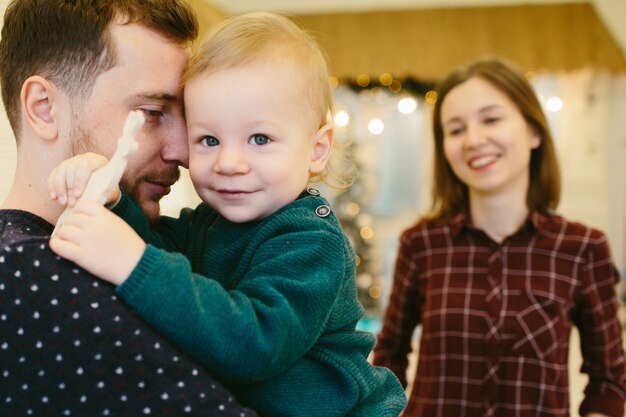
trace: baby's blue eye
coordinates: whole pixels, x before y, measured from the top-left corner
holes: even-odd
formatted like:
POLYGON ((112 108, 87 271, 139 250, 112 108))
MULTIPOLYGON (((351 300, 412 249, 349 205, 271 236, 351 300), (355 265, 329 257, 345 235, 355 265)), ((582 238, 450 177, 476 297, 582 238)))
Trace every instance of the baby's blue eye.
POLYGON ((270 140, 266 135, 262 134, 255 134, 250 138, 250 142, 256 145, 264 145, 270 142, 270 140))
POLYGON ((219 145, 219 141, 216 137, 212 136, 205 136, 201 138, 201 141, 204 145, 209 146, 217 146, 219 145))

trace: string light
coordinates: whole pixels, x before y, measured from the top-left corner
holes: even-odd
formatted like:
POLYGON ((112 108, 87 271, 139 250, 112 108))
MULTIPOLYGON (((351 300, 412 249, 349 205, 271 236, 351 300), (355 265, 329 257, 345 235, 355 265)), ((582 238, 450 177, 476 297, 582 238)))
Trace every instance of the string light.
POLYGON ((347 112, 342 110, 337 112, 334 117, 334 121, 336 125, 340 127, 344 127, 348 125, 350 121, 350 116, 347 112))
POLYGON ((393 81, 393 76, 389 73, 384 73, 380 75, 379 79, 380 83, 384 86, 390 86, 393 81))
POLYGON ((410 97, 406 97, 399 100, 397 107, 399 111, 403 114, 409 114, 415 111, 417 107, 417 102, 414 98, 410 97))
POLYGON ((357 203, 353 202, 351 202, 346 206, 346 210, 347 214, 352 215, 350 216, 355 216, 359 213, 360 209, 360 207, 357 203))
POLYGON ((344 84, 355 91, 360 92, 368 91, 374 87, 382 87, 393 93, 398 93, 403 92, 408 93, 417 97, 422 97, 429 91, 435 88, 435 84, 433 81, 419 80, 412 77, 406 77, 402 79, 395 78, 389 73, 384 73, 375 79, 371 79, 369 75, 362 73, 355 78, 341 79, 339 84, 344 84))
POLYGON ((369 86, 371 80, 370 79, 369 75, 365 74, 360 74, 356 79, 357 84, 361 87, 365 87, 369 86))
POLYGON ((393 93, 399 93, 402 89, 402 83, 400 80, 394 79, 388 87, 389 90, 393 93))
POLYGON ((371 275, 367 273, 360 273, 362 274, 358 274, 356 278, 357 284, 360 288, 367 288, 371 287, 373 283, 373 279, 371 275))
POLYGON ((374 234, 373 228, 369 226, 365 226, 360 229, 360 234, 363 239, 368 240, 372 238, 373 238, 374 234))
POLYGON ((368 123, 368 130, 371 134, 376 135, 380 135, 384 130, 384 124, 381 119, 375 118, 368 123))
POLYGON ((377 299, 381 297, 382 293, 382 292, 381 288, 377 285, 374 285, 370 287, 368 293, 372 298, 377 299))
POLYGON ((435 91, 433 90, 429 90, 425 95, 425 101, 430 104, 434 104, 436 101, 438 97, 438 93, 435 91))
POLYGON ((549 98, 546 102, 546 106, 547 110, 553 112, 557 112, 562 109, 563 105, 563 102, 561 98, 557 96, 554 96, 549 98))

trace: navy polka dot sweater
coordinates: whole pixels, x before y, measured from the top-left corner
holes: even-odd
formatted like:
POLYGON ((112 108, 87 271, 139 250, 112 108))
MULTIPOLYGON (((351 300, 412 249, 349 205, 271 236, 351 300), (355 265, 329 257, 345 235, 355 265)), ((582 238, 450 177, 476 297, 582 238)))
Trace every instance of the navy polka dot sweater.
POLYGON ((254 412, 240 406, 230 394, 201 368, 159 336, 117 299, 113 286, 99 280, 52 253, 46 245, 53 226, 31 213, 14 210, 0 210, 0 416, 7 416, 240 416, 255 416, 254 412))

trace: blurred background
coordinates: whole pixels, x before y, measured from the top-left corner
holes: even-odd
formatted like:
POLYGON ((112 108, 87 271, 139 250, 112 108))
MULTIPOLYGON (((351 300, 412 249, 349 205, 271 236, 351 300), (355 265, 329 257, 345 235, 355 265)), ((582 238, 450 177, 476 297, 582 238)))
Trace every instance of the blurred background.
MULTIPOLYGON (((312 33, 328 54, 334 88, 336 135, 350 141, 360 173, 355 186, 342 193, 326 190, 359 258, 357 284, 366 315, 360 326, 376 334, 386 305, 400 232, 414 223, 430 205, 430 175, 432 156, 430 121, 435 83, 456 66, 482 56, 501 56, 515 63, 525 71, 545 107, 555 138, 562 170, 563 190, 559 212, 569 218, 597 227, 608 234, 616 263, 622 275, 620 298, 625 298, 626 253, 626 73, 626 0, 551 1, 462 0, 188 0, 197 10, 203 32, 225 17, 250 11, 273 11, 286 14, 312 33)), ((15 160, 15 146, 8 123, 3 113, 0 122, 0 201, 4 198, 12 179, 15 160)), ((164 214, 176 215, 181 207, 194 206, 198 201, 186 175, 163 202, 164 214)), ((574 347, 573 370, 579 367, 580 359, 574 347)), ((577 403, 580 393, 572 389, 573 403, 577 403)), ((582 384, 573 371, 573 384, 582 384)), ((1 0, 2 12, 9 2, 1 0)))

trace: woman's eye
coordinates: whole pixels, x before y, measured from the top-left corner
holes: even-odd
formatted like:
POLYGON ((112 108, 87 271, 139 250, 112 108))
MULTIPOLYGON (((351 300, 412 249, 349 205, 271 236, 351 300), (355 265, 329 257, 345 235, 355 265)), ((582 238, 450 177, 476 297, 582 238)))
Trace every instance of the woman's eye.
POLYGON ((456 136, 462 133, 463 132, 463 128, 459 128, 461 127, 457 128, 456 128, 448 130, 447 135, 450 136, 456 136))
POLYGON ((253 134, 250 139, 250 143, 256 145, 263 145, 267 144, 271 141, 270 140, 266 135, 260 134, 253 134))
POLYGON ((219 145, 219 141, 216 137, 212 136, 205 136, 201 138, 201 143, 205 145, 206 146, 217 146, 219 145))
POLYGON ((497 122, 501 119, 498 117, 487 117, 489 118, 485 118, 484 121, 485 124, 492 124, 497 122))

